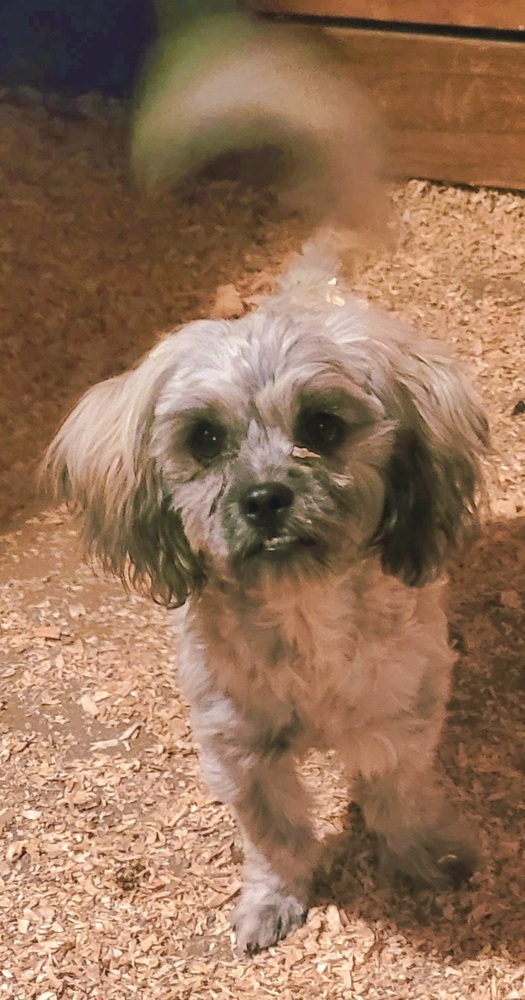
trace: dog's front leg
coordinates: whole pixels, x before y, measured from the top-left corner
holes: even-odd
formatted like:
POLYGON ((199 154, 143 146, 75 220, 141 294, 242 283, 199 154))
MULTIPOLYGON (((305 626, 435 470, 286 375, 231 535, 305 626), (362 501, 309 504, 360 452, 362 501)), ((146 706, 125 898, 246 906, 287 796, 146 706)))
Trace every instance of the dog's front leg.
POLYGON ((446 798, 432 769, 421 771, 402 760, 397 768, 388 773, 358 780, 356 786, 356 798, 363 811, 366 824, 378 835, 381 867, 386 872, 399 872, 410 876, 417 881, 440 886, 448 883, 456 886, 470 876, 476 865, 477 852, 471 831, 446 798))
POLYGON ((294 760, 288 746, 275 746, 279 741, 265 739, 260 723, 256 725, 239 713, 226 697, 214 695, 203 700, 193 711, 194 730, 201 746, 203 775, 212 792, 222 801, 232 806, 240 827, 244 849, 243 886, 240 899, 231 919, 236 935, 239 950, 253 954, 283 938, 304 920, 311 877, 317 854, 317 845, 310 826, 306 793, 296 773, 294 760))
POLYGON ((240 900, 232 916, 239 950, 254 953, 280 940, 304 921, 311 878, 317 854, 317 846, 309 823, 304 791, 295 772, 293 759, 288 752, 276 759, 275 755, 259 761, 246 779, 234 804, 244 841, 244 883, 240 900))
POLYGON ((307 795, 297 774, 293 755, 295 724, 292 708, 269 699, 255 710, 243 711, 238 702, 216 687, 213 672, 202 658, 195 655, 198 643, 190 642, 182 647, 179 659, 179 678, 191 706, 192 728, 201 750, 201 767, 204 780, 216 798, 232 807, 240 827, 244 849, 244 882, 240 900, 231 918, 240 951, 254 953, 278 941, 304 921, 309 889, 318 849, 309 820, 307 795))

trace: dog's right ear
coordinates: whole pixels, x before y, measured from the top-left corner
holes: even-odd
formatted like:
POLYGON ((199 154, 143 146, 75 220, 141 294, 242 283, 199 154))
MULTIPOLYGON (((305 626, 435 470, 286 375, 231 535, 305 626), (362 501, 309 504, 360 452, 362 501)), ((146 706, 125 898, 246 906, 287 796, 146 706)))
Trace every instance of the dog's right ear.
POLYGON ((55 499, 69 501, 82 515, 83 537, 86 553, 99 559, 104 568, 167 606, 180 606, 202 579, 203 573, 198 557, 191 551, 178 513, 172 509, 160 471, 149 453, 148 445, 158 384, 166 369, 162 362, 165 352, 161 343, 136 369, 98 384, 86 393, 67 418, 47 451, 42 468, 42 476, 52 487, 55 499))

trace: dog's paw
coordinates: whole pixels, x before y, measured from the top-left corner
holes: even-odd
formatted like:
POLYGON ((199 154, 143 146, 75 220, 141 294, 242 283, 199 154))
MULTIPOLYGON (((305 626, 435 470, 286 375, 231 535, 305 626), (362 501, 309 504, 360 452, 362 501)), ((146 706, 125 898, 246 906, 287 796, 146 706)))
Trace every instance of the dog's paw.
POLYGON ((461 885, 469 880, 478 865, 479 855, 472 838, 467 834, 454 837, 442 832, 427 829, 403 849, 397 843, 394 847, 383 840, 380 846, 380 858, 382 872, 405 875, 417 882, 438 887, 450 886, 455 889, 459 889, 461 885))
POLYGON ((285 938, 289 933, 303 924, 306 918, 307 910, 306 905, 290 893, 269 893, 261 896, 260 891, 255 892, 245 887, 238 904, 231 916, 230 920, 235 932, 237 947, 240 952, 253 955, 285 938))

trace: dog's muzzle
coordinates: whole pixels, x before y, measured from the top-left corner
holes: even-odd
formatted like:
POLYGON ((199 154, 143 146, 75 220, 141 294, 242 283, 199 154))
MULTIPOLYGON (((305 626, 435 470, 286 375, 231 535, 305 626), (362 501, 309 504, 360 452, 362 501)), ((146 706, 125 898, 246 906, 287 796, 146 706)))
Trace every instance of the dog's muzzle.
POLYGON ((283 483, 275 481, 266 481, 252 486, 245 491, 239 500, 239 509, 245 521, 251 530, 251 542, 243 551, 243 558, 261 557, 274 559, 279 556, 288 556, 292 551, 308 549, 314 547, 314 540, 303 533, 298 534, 297 527, 293 525, 293 518, 295 495, 292 489, 283 483))
POLYGON ((294 495, 292 490, 284 484, 276 481, 267 481, 251 487, 245 492, 240 501, 240 509, 247 522, 267 538, 272 538, 279 535, 285 526, 288 515, 294 503, 294 495))

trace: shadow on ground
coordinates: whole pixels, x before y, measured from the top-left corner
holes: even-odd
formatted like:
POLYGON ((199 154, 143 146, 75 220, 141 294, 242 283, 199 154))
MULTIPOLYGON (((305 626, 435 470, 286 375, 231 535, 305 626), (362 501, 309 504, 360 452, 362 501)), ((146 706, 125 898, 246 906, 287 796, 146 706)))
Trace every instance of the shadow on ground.
POLYGON ((366 831, 359 808, 350 804, 341 833, 326 840, 314 896, 315 904, 334 902, 352 917, 360 917, 368 922, 386 921, 420 949, 436 952, 456 963, 477 956, 487 948, 505 948, 515 959, 523 956, 522 902, 525 895, 524 819, 525 732, 523 702, 525 655, 525 518, 487 524, 478 543, 467 559, 453 570, 450 606, 451 625, 459 655, 447 724, 440 751, 442 766, 454 785, 452 794, 479 834, 483 862, 470 883, 453 892, 417 889, 406 880, 381 885, 376 867, 374 838, 366 831))

